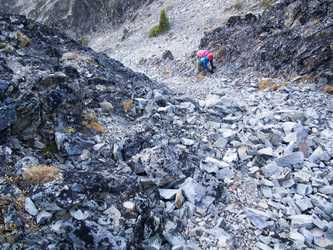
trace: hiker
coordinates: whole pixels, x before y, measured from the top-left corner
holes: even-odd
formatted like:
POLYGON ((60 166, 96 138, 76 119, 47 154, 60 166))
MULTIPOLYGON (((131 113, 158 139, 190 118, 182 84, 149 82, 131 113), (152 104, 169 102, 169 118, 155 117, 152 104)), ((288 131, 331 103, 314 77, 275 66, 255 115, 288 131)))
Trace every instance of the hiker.
POLYGON ((214 57, 212 53, 208 53, 210 52, 207 50, 200 50, 197 55, 198 57, 198 69, 197 73, 201 72, 203 69, 204 66, 208 72, 213 73, 214 73, 213 69, 216 68, 213 64, 213 59, 214 57), (209 60, 210 63, 212 68, 212 69, 209 68, 207 64, 209 60))

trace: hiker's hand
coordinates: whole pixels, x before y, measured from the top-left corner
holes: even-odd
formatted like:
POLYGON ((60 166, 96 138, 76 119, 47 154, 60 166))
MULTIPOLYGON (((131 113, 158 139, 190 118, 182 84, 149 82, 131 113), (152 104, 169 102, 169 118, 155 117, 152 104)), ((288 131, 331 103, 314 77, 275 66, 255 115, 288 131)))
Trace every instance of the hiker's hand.
POLYGON ((212 74, 215 72, 212 70, 209 72, 212 74))

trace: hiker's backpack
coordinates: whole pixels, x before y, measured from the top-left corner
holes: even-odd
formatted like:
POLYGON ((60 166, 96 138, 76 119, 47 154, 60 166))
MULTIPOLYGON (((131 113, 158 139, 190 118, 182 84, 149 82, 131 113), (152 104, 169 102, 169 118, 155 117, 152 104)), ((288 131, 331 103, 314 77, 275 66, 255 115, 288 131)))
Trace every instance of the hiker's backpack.
POLYGON ((207 50, 199 50, 197 54, 198 58, 206 57, 209 53, 209 51, 207 50))

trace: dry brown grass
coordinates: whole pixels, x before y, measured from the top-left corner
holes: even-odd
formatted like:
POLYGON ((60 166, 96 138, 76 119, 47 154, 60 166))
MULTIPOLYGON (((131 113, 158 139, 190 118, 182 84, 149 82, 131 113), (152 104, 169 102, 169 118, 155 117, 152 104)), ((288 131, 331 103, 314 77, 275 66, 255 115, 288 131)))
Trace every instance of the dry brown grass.
POLYGON ((54 180, 60 180, 62 177, 61 173, 61 169, 58 168, 54 166, 41 165, 38 165, 27 168, 26 171, 22 176, 24 180, 31 184, 40 184, 48 182, 54 180))
POLYGON ((324 91, 330 94, 333 94, 333 86, 326 86, 324 89, 324 91))

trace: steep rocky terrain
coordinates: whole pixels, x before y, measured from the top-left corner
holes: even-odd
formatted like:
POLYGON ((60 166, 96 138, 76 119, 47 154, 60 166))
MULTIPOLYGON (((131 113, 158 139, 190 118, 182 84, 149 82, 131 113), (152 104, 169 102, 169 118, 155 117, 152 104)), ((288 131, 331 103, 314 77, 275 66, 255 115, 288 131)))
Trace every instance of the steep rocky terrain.
POLYGON ((95 31, 102 26, 111 27, 116 27, 127 19, 134 20, 136 15, 132 14, 140 7, 152 1, 144 0, 112 0, 61 0, 57 1, 51 0, 42 1, 30 0, 0 0, 0 11, 10 13, 24 15, 31 19, 42 22, 50 27, 59 29, 74 38, 79 39, 85 39, 85 36, 90 33, 95 31))
MULTIPOLYGON (((86 47, 51 28, 20 16, 0 14, 0 142, 1 175, 0 180, 0 240, 2 249, 22 248, 41 249, 328 249, 333 247, 333 163, 333 110, 332 95, 320 89, 326 87, 329 92, 332 70, 332 3, 328 1, 307 1, 306 8, 298 2, 284 1, 263 14, 255 7, 252 15, 232 16, 233 10, 225 10, 230 16, 207 32, 196 45, 178 48, 176 44, 185 44, 194 37, 183 39, 169 34, 149 40, 142 37, 138 27, 149 26, 149 12, 164 4, 155 0, 136 14, 138 20, 127 22, 129 34, 120 29, 116 33, 93 37, 90 42, 96 50, 104 50, 110 57, 86 47), (216 52, 217 72, 212 75, 195 75, 195 50, 205 46, 216 52), (118 40, 106 47, 107 36, 118 36, 118 40), (175 56, 175 60, 161 56, 168 48, 175 56), (300 54, 290 48, 300 46, 294 41, 304 44, 300 54), (142 61, 140 52, 145 47, 148 53, 142 61), (254 46, 241 47, 240 42, 254 46), (260 54, 250 53, 252 47, 260 54), (147 73, 148 77, 131 69, 147 73), (177 59, 181 54, 187 61, 177 59), (142 38, 142 44, 133 43, 142 38), (124 61, 115 61, 112 56, 124 61)), ((179 13, 183 6, 175 2, 167 13, 179 13)), ((219 3, 212 1, 204 8, 209 8, 219 3)))

